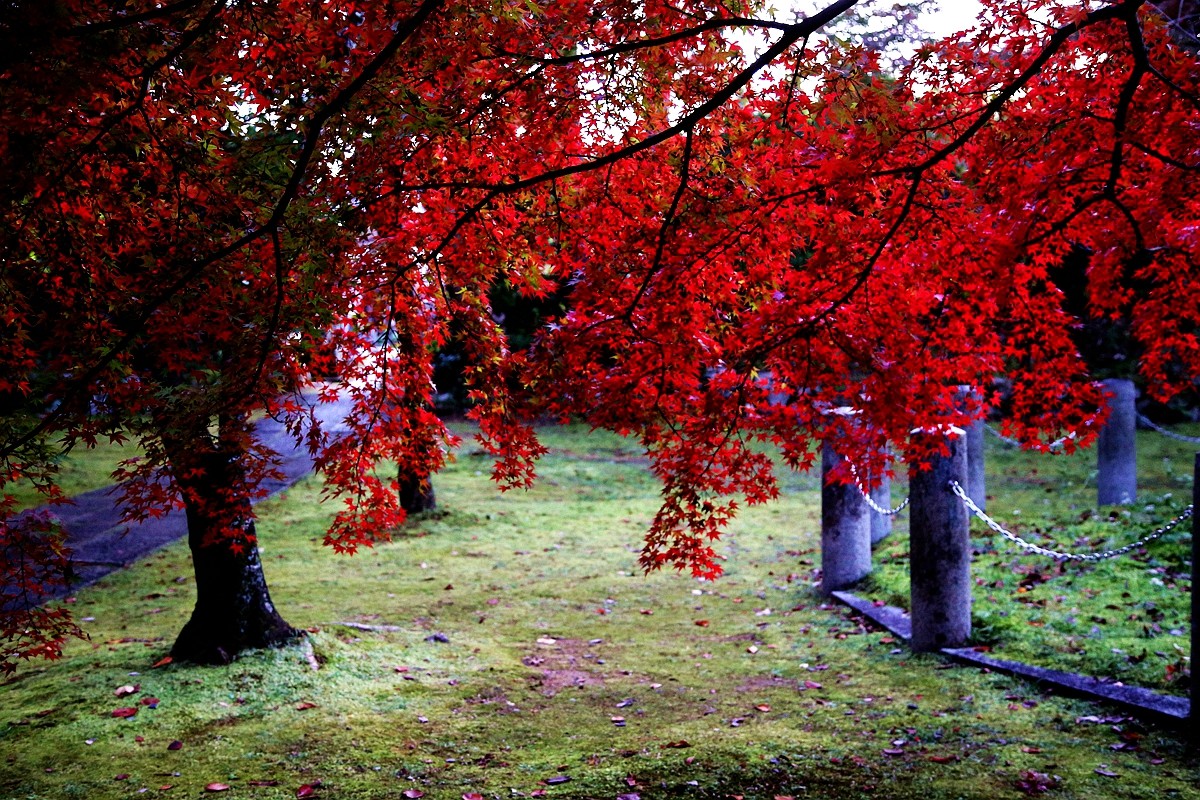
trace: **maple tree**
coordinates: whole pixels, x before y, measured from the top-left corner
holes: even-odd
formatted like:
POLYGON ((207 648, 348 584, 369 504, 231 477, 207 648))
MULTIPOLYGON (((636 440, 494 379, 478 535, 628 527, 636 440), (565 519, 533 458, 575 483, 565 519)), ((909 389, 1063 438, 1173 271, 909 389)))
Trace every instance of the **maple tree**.
MULTIPOLYGON (((663 505, 648 533, 641 563, 719 574, 715 539, 739 506, 775 496, 772 463, 756 443, 773 442, 793 468, 811 467, 815 440, 827 440, 871 474, 927 459, 937 442, 908 432, 980 416, 997 398, 963 409, 955 387, 1012 380, 1010 432, 1034 447, 1075 429, 1088 444, 1103 399, 1071 342, 1072 316, 1051 274, 1070 251, 1088 251, 1088 314, 1129 319, 1147 389, 1160 400, 1191 391, 1200 372, 1197 290, 1195 125, 1200 117, 1197 61, 1147 3, 990 0, 976 32, 926 44, 888 77, 869 48, 817 35, 857 5, 839 0, 789 22, 757 17, 752 3, 489 0, 104 3, 96 0, 14 1, 0 21, 0 156, 5 350, 0 355, 0 481, 32 481, 55 499, 54 453, 107 438, 136 438, 145 452, 117 474, 132 520, 183 504, 197 573, 198 604, 173 653, 212 662, 295 635, 269 602, 249 504, 271 470, 271 455, 254 439, 250 415, 262 409, 285 420, 341 504, 325 543, 347 553, 385 537, 405 516, 397 483, 375 468, 392 460, 420 487, 441 466, 454 439, 433 411, 432 353, 451 344, 462 352, 473 415, 502 487, 529 486, 541 450, 532 420, 573 417, 641 439, 663 484, 663 505), (563 308, 522 347, 512 347, 488 300, 497 287, 535 301, 555 296, 563 308), (308 403, 342 396, 354 407, 338 436, 316 421, 308 403), (747 31, 764 39, 761 51, 746 52, 747 31)), ((19 601, 60 580, 67 557, 49 519, 13 515, 11 498, 3 509, 3 660, 56 653, 73 625, 61 609, 24 609, 19 601)))

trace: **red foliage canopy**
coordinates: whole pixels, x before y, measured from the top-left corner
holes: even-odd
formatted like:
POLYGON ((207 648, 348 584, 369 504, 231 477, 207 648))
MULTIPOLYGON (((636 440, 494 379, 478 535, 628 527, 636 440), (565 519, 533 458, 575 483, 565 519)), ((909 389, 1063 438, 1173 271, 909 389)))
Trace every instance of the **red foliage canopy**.
MULTIPOLYGON (((991 1, 976 32, 921 47, 898 75, 882 77, 875 53, 822 41, 817 32, 856 4, 842 0, 794 23, 757 19, 749 2, 597 0, 364 0, 132 3, 26 0, 0 22, 0 136, 3 350, 0 354, 0 481, 34 480, 52 494, 54 437, 69 446, 127 434, 142 442, 146 455, 120 473, 132 518, 181 500, 177 479, 189 449, 221 451, 241 467, 229 497, 253 496, 271 463, 252 438, 248 415, 262 407, 287 418, 345 504, 326 541, 347 552, 383 536, 403 517, 392 487, 373 474, 382 459, 436 471, 452 438, 432 411, 431 352, 457 338, 466 352, 474 415, 502 486, 528 485, 540 450, 530 420, 573 416, 641 439, 664 486, 664 503, 649 532, 642 564, 718 574, 713 542, 741 499, 758 504, 776 493, 770 462, 753 443, 772 441, 796 468, 811 465, 814 439, 829 440, 874 474, 895 456, 918 463, 929 454, 909 445, 909 430, 978 417, 999 399, 962 409, 954 388, 1011 379, 1012 432, 1032 445, 1077 430, 1086 444, 1103 401, 1075 349, 1053 270, 1074 247, 1091 253, 1087 290, 1092 315, 1128 319, 1146 354, 1140 367, 1148 392, 1162 400, 1192 389, 1200 368, 1197 250, 1199 68, 1141 0, 1084 3, 991 1), (530 349, 512 352, 489 306, 489 292, 501 282, 532 298, 559 292, 569 310, 546 326, 530 349), (337 375, 356 406, 340 439, 313 422, 300 395, 322 375, 337 375), (766 41, 759 55, 744 52, 749 32, 766 41)), ((57 642, 65 629, 10 613, 5 658, 57 642)), ((29 532, 13 517, 5 524, 0 568, 17 563, 29 532)), ((55 578, 5 573, 4 601, 55 578)))

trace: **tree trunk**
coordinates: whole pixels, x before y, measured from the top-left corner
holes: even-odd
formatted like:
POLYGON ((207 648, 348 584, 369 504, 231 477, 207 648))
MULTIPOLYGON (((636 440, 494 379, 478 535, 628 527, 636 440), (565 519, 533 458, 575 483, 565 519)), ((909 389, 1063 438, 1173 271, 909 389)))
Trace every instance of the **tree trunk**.
POLYGON ((170 653, 174 659, 203 664, 227 664, 242 652, 251 649, 280 646, 295 640, 300 634, 280 616, 270 598, 256 542, 254 524, 248 498, 235 490, 241 467, 226 453, 210 450, 200 453, 179 454, 171 460, 183 491, 197 591, 196 604, 191 617, 180 633, 170 653), (231 535, 229 528, 234 527, 237 533, 231 535))
POLYGON ((436 506, 436 497, 431 481, 429 477, 421 478, 402 469, 398 477, 398 493, 400 505, 407 514, 414 514, 433 510, 436 506))

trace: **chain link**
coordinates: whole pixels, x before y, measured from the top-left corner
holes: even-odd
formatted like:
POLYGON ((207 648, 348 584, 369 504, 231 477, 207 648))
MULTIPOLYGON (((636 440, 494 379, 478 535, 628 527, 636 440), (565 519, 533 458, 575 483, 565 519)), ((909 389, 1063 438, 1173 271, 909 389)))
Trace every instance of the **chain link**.
MULTIPOLYGON (((1003 443, 1010 446, 1017 447, 1021 447, 1021 441, 1005 436, 993 427, 985 423, 984 427, 995 436, 1003 443)), ((1066 435, 1058 439, 1051 442, 1047 445, 1048 449, 1059 449, 1069 441, 1077 438, 1078 434, 1075 432, 1071 432, 1066 435)))
POLYGON ((1061 561, 1073 561, 1096 562, 1121 556, 1161 537, 1192 516, 1193 506, 1189 505, 1176 517, 1139 540, 1115 549, 1089 553, 1071 553, 1056 551, 1033 544, 1010 532, 976 505, 963 488, 957 481, 950 481, 950 488, 968 510, 994 531, 1028 552, 1039 554, 1061 561))
MULTIPOLYGON (((1200 444, 1200 437, 1196 437, 1180 434, 1157 424, 1139 412, 1137 416, 1138 421, 1147 428, 1173 439, 1192 444, 1200 444)), ((1010 446, 1020 446, 1020 441, 1005 436, 993 427, 985 424, 986 429, 999 439, 1003 443, 1010 446)), ((1053 449, 1060 447, 1070 439, 1075 438, 1076 434, 1072 433, 1050 443, 1049 447, 1053 449)))
POLYGON ((899 505, 892 509, 888 509, 881 506, 877 503, 863 487, 859 480, 856 465, 851 462, 847 461, 849 468, 854 479, 855 485, 864 500, 869 507, 877 513, 886 516, 894 516, 904 510, 909 504, 911 497, 906 497, 899 505))
POLYGON ((1005 436, 989 424, 984 423, 984 426, 987 431, 991 433, 1003 443, 1003 444, 1015 447, 1019 447, 1020 443, 1018 440, 1005 436))
POLYGON ((1200 444, 1200 437, 1194 437, 1183 435, 1156 424, 1139 412, 1137 416, 1138 421, 1148 428, 1168 437, 1180 441, 1193 444, 1200 444))
POLYGON ((892 509, 887 509, 881 506, 860 486, 858 486, 859 491, 867 505, 877 513, 886 516, 892 516, 898 514, 906 508, 910 504, 911 497, 906 497, 899 505, 892 509))

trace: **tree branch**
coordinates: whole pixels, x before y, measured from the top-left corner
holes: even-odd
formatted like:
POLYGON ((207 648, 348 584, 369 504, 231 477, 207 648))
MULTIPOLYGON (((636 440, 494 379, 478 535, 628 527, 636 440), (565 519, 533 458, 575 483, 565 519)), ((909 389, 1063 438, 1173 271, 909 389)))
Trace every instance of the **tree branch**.
POLYGON ((915 165, 883 171, 881 175, 919 174, 925 172, 951 155, 972 138, 996 116, 1012 98, 1032 80, 1069 39, 1086 28, 1101 22, 1123 19, 1144 4, 1145 0, 1122 0, 1124 1, 1089 12, 1083 19, 1058 28, 1038 55, 1021 73, 1016 79, 1004 87, 983 109, 979 117, 960 134, 923 161, 915 165))
POLYGON ((179 12, 188 10, 200 5, 203 0, 180 0, 176 2, 167 4, 138 13, 115 17, 103 21, 83 24, 67 30, 64 34, 77 37, 116 29, 162 17, 171 16, 179 12))
POLYGON ((731 27, 756 28, 781 31, 786 33, 795 25, 776 21, 739 17, 718 17, 662 37, 648 37, 623 42, 604 49, 562 56, 540 57, 504 50, 497 51, 498 57, 507 57, 530 63, 551 66, 564 66, 568 64, 605 59, 613 56, 667 45, 690 38, 702 33, 731 27))

